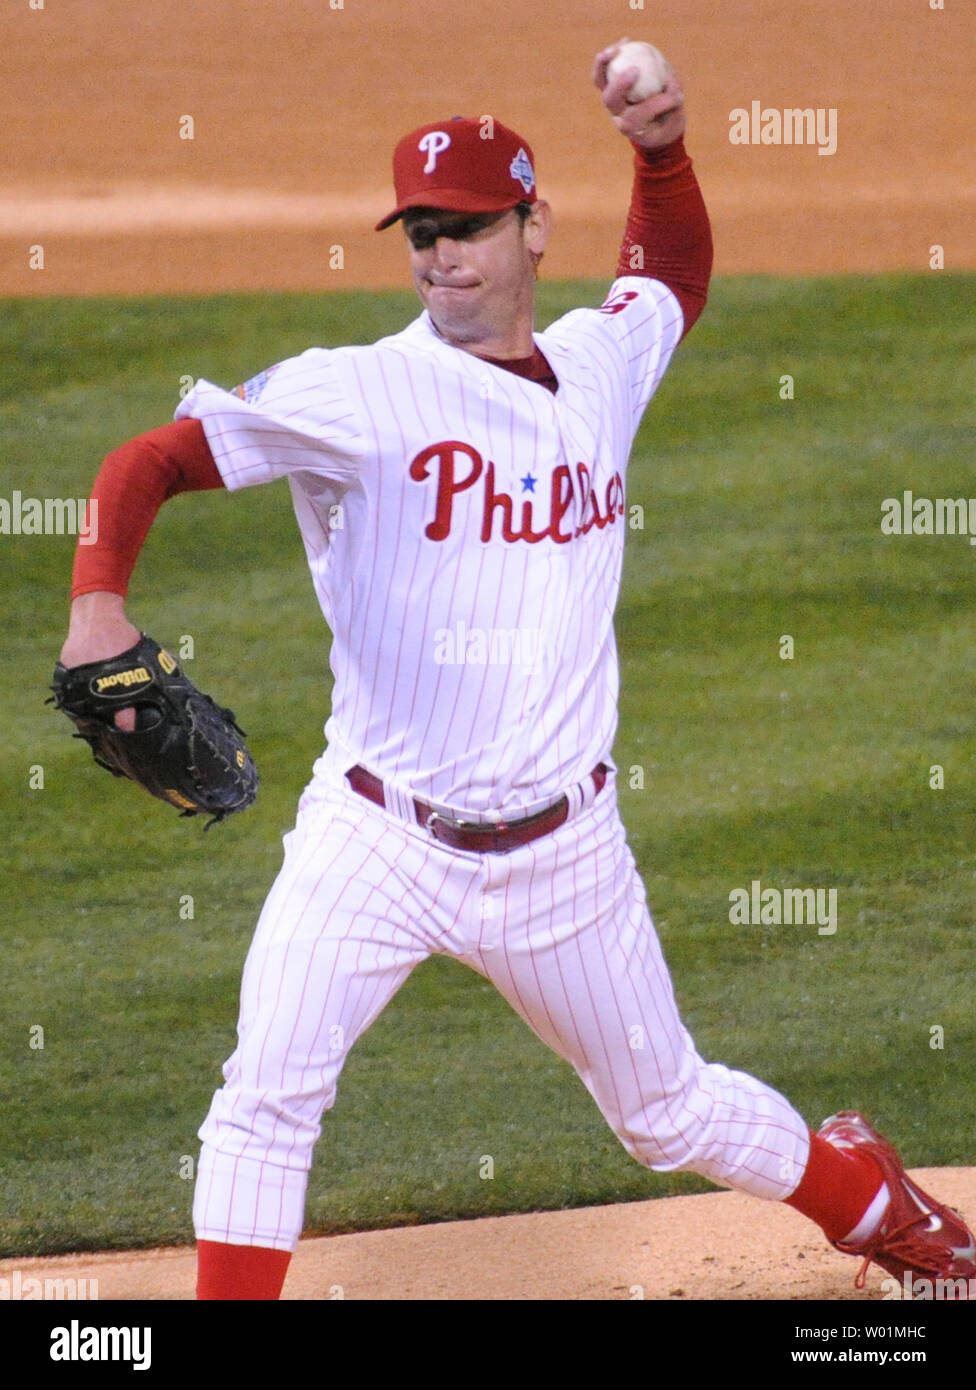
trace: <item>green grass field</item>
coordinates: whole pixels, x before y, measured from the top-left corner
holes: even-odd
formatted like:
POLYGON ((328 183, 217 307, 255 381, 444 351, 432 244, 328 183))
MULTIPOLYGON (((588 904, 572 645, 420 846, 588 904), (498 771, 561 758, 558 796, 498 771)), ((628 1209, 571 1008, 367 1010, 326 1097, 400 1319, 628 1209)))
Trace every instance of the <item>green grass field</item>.
MULTIPOLYGON (((625 818, 687 1020, 705 1055, 753 1071, 785 1091, 813 1123, 836 1108, 862 1107, 916 1165, 975 1162, 973 818, 976 552, 965 537, 882 537, 881 502, 887 496, 969 496, 976 421, 976 279, 936 273, 922 277, 722 281, 646 416, 633 457, 627 502, 644 507, 644 530, 632 530, 618 621, 623 687, 617 757, 625 818), (731 926, 728 893, 757 877, 766 885, 836 887, 839 928, 731 926), (795 377, 795 400, 779 399, 782 375, 795 377), (931 765, 944 766, 945 789, 929 788, 931 765), (794 637, 795 660, 780 659, 781 635, 794 637), (644 768, 644 788, 628 787, 631 767, 644 768)), ((194 636, 193 678, 237 711, 264 777, 257 807, 209 833, 101 772, 43 699, 65 625, 72 538, 1 535, 4 867, 0 1022, 0 1255, 148 1245, 192 1239, 187 1156, 233 1042, 239 974, 251 932, 320 740, 328 705, 328 636, 315 604, 285 485, 238 494, 184 496, 166 506, 144 549, 130 595, 131 617, 169 645, 194 636), (182 896, 193 895, 194 920, 180 919, 182 896)), ((627 1157, 568 1067, 549 1054, 483 981, 454 963, 437 959, 422 967, 352 1054, 316 1156, 306 1229, 335 1231, 708 1190, 697 1177, 648 1174, 627 1157), (495 1179, 479 1178, 481 1155, 494 1156, 495 1179)), ((415 315, 410 293, 130 301, 14 301, 2 305, 1 496, 83 496, 106 450, 170 417, 183 375, 232 384, 307 345, 372 340, 415 315)), ((602 296, 602 283, 542 286, 540 321, 602 296)))

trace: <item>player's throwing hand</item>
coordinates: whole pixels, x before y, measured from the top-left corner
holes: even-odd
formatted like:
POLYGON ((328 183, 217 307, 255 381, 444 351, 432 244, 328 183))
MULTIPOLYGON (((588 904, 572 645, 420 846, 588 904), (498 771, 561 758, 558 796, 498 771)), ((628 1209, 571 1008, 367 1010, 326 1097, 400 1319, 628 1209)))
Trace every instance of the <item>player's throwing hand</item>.
POLYGON ((607 67, 628 38, 624 38, 597 53, 592 70, 592 78, 618 130, 636 145, 647 150, 668 146, 684 134, 686 123, 683 89, 679 75, 673 72, 662 90, 641 102, 632 104, 626 99, 633 81, 626 71, 613 78, 608 76, 607 67))

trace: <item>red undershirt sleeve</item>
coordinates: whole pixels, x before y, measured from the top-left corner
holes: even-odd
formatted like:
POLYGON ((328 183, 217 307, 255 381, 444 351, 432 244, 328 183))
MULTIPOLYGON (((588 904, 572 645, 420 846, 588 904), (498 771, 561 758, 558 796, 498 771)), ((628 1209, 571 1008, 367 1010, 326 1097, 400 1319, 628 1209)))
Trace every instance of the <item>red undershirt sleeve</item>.
POLYGON ((681 305, 686 335, 704 308, 713 260, 713 250, 709 218, 691 160, 681 139, 661 150, 645 151, 635 147, 632 197, 618 263, 617 276, 640 276, 656 279, 667 285, 681 305))
POLYGON ((96 479, 88 506, 88 527, 90 542, 78 544, 75 555, 71 599, 93 591, 109 591, 125 596, 136 559, 159 509, 167 499, 181 492, 212 489, 224 486, 199 419, 186 418, 137 436, 106 456, 96 479))

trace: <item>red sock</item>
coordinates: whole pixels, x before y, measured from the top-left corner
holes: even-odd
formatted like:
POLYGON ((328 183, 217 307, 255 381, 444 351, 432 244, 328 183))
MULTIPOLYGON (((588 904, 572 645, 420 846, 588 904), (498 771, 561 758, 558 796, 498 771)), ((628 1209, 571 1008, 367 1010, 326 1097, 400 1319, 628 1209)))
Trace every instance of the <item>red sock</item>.
POLYGON ((198 1266, 197 1300, 236 1300, 278 1300, 291 1257, 291 1252, 259 1247, 235 1245, 202 1240, 197 1242, 198 1266))
POLYGON ((869 1155, 857 1149, 840 1149, 811 1132, 810 1156, 804 1175, 798 1187, 785 1202, 821 1226, 830 1241, 841 1240, 856 1227, 880 1189, 884 1180, 881 1169, 869 1155))

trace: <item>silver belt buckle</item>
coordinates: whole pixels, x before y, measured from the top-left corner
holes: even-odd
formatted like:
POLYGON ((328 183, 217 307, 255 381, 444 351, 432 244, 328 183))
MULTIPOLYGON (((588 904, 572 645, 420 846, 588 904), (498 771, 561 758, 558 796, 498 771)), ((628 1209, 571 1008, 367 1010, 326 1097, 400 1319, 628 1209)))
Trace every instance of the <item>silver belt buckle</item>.
POLYGON ((506 824, 502 821, 481 822, 458 819, 432 811, 425 823, 426 828, 433 831, 434 821, 440 821, 462 832, 474 831, 489 832, 507 829, 506 824))

